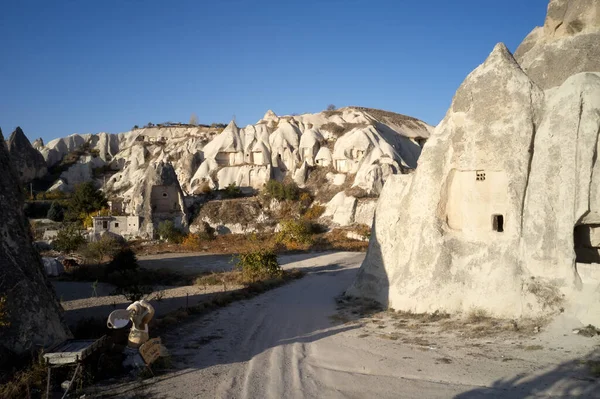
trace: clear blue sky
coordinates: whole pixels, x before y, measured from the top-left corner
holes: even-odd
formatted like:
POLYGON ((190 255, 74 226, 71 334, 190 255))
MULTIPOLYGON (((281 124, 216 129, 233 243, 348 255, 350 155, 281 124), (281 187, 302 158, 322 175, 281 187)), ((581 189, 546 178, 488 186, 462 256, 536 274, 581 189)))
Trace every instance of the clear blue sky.
POLYGON ((6 137, 19 124, 30 139, 41 137, 46 141, 73 133, 120 132, 148 122, 188 121, 192 113, 197 113, 200 123, 228 122, 234 114, 239 125, 254 123, 270 108, 280 115, 321 111, 330 103, 338 106, 357 105, 379 108, 417 117, 435 126, 443 117, 455 91, 467 74, 484 61, 496 43, 502 41, 513 51, 534 26, 543 24, 548 0, 392 0, 388 1, 328 0, 216 0, 210 1, 96 0, 2 1, 0 6, 0 125, 6 137))

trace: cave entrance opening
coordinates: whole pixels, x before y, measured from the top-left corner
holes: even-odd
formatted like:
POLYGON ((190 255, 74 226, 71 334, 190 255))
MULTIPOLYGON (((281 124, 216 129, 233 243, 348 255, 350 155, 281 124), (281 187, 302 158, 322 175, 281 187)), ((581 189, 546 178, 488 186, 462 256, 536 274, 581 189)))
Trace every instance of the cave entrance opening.
POLYGON ((492 222, 493 226, 493 230, 497 232, 504 232, 504 219, 503 215, 499 214, 495 214, 497 215, 493 215, 492 219, 494 220, 492 222))

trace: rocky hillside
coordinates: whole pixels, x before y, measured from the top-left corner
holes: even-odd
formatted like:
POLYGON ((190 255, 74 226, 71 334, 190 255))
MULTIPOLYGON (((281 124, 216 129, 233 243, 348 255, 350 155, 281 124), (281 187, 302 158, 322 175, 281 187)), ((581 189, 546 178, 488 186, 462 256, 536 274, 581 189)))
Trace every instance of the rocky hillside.
POLYGON ((180 188, 185 196, 200 194, 208 190, 221 189, 233 184, 247 191, 260 188, 271 178, 282 180, 287 176, 303 187, 316 169, 328 170, 331 185, 338 184, 342 188, 355 187, 369 194, 378 195, 387 177, 393 174, 404 173, 416 168, 422 145, 429 136, 433 128, 418 119, 385 111, 359 107, 349 107, 318 113, 279 117, 270 110, 255 124, 240 128, 233 121, 224 128, 186 125, 152 126, 117 134, 77 134, 53 140, 44 145, 38 140, 35 144, 46 161, 52 183, 50 190, 70 191, 79 182, 96 180, 111 197, 122 198, 126 212, 141 214, 144 200, 139 194, 146 190, 144 184, 150 169, 156 169, 158 165, 169 164, 173 166, 180 188))

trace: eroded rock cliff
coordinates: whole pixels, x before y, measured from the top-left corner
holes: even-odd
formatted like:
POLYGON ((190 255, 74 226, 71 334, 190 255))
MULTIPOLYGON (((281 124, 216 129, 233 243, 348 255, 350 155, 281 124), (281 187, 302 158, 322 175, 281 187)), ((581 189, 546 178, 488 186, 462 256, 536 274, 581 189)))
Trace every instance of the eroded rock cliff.
POLYGON ((0 347, 16 353, 22 353, 59 342, 69 337, 70 333, 62 318, 62 309, 49 282, 47 281, 40 257, 33 247, 27 218, 23 215, 23 199, 18 178, 8 153, 6 144, 0 130, 0 198, 2 205, 0 209, 0 278, 0 296, 6 299, 6 312, 3 316, 4 321, 9 326, 0 326, 0 347))

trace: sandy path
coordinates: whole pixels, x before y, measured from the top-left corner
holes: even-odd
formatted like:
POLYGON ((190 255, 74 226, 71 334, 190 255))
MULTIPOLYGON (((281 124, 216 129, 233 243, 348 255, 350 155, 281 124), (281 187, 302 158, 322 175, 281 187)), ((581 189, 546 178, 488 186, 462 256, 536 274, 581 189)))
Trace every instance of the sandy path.
MULTIPOLYGON (((516 398, 558 396, 600 397, 600 384, 582 372, 580 359, 592 351, 598 340, 559 333, 553 326, 548 333, 529 337, 508 337, 470 339, 454 336, 444 337, 418 336, 425 333, 414 332, 412 339, 400 340, 384 339, 391 326, 388 320, 363 319, 359 321, 335 325, 331 316, 337 314, 335 298, 349 286, 362 259, 362 254, 338 253, 319 256, 311 259, 311 272, 304 278, 247 301, 242 301, 184 325, 163 338, 173 356, 177 370, 144 383, 128 393, 150 398, 456 398, 516 398)), ((127 396, 122 390, 118 397, 127 396)))

